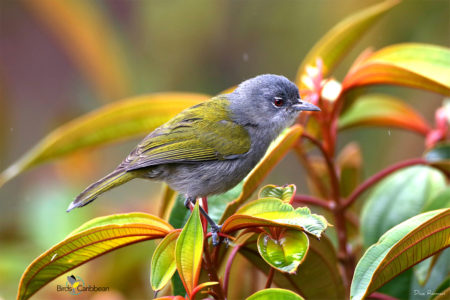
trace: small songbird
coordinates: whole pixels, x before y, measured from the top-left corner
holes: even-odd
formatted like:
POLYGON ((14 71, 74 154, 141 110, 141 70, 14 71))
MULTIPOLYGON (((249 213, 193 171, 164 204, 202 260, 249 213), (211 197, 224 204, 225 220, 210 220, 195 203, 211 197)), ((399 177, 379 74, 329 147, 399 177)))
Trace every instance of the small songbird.
MULTIPOLYGON (((266 74, 252 78, 241 83, 232 93, 216 96, 207 101, 186 109, 145 137, 120 165, 114 171, 88 187, 70 204, 67 211, 86 205, 108 190, 135 178, 141 178, 164 181, 174 190, 185 195, 187 207, 198 198, 225 192, 235 186, 250 172, 263 156, 271 143, 285 128, 293 124, 301 111, 320 111, 318 107, 300 99, 297 86, 286 78, 278 75, 266 74)), ((221 229, 201 210, 210 224, 213 235, 213 244, 218 244, 217 232, 221 229)))

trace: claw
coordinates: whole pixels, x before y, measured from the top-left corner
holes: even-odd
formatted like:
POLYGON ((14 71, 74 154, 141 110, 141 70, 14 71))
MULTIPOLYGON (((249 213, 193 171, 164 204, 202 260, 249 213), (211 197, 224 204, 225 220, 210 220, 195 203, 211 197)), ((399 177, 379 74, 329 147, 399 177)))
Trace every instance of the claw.
MULTIPOLYGON (((199 208, 201 213, 206 219, 211 228, 212 244, 215 247, 219 245, 220 243, 220 238, 218 233, 220 232, 222 226, 215 223, 202 207, 200 206, 199 208)), ((196 197, 186 197, 184 204, 189 210, 190 206, 190 203, 196 204, 196 197)), ((228 240, 227 243, 228 245, 228 240)))
POLYGON ((220 231, 222 226, 220 225, 215 224, 215 226, 211 226, 212 241, 212 245, 215 247, 219 245, 220 243, 220 238, 218 234, 220 231))
POLYGON ((190 203, 191 203, 195 205, 196 201, 196 198, 192 197, 186 197, 185 201, 184 202, 184 206, 188 209, 190 209, 190 203))

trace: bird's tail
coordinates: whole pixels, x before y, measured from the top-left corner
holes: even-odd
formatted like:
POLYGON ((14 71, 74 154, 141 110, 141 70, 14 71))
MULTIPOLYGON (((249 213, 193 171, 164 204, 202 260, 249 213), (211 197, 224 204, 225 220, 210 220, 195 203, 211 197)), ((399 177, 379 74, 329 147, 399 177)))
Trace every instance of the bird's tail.
POLYGON ((88 187, 79 195, 75 199, 69 206, 66 212, 68 212, 75 208, 84 206, 93 201, 101 194, 109 190, 130 180, 135 177, 130 173, 124 170, 115 170, 98 181, 92 184, 88 187))

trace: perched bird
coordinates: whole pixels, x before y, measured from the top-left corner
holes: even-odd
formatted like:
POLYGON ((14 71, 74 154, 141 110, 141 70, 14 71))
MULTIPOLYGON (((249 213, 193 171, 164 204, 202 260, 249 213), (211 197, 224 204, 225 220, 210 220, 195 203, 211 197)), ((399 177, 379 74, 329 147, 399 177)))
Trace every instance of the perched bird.
MULTIPOLYGON (((88 187, 70 204, 67 211, 86 205, 108 190, 135 178, 141 178, 164 181, 174 190, 186 196, 185 206, 189 206, 190 202, 195 202, 197 198, 225 192, 235 186, 247 175, 263 156, 271 143, 286 127, 292 125, 301 111, 320 111, 318 107, 300 99, 299 93, 296 85, 283 76, 268 74, 252 78, 241 83, 232 93, 216 96, 207 101, 186 109, 145 137, 120 165, 114 171, 88 187)), ((207 216, 213 235, 213 244, 218 244, 217 233, 221 228, 207 216)), ((200 211, 206 216, 206 212, 200 211)))

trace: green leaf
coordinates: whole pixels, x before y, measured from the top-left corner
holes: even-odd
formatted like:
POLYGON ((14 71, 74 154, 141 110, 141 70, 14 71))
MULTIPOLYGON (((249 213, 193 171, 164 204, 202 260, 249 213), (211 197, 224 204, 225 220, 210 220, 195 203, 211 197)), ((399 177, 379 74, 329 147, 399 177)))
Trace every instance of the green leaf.
POLYGON ((449 246, 450 242, 450 229, 447 224, 450 224, 450 209, 442 209, 421 214, 407 220, 396 226, 387 232, 380 238, 378 242, 370 247, 359 261, 357 265, 351 287, 351 299, 362 299, 382 286, 397 275, 430 256, 449 246))
POLYGON ((75 119, 55 129, 12 165, 0 174, 0 186, 20 173, 35 166, 56 158, 64 156, 79 150, 129 138, 145 135, 173 117, 182 110, 188 107, 209 99, 207 95, 188 93, 160 93, 134 97, 113 103, 75 119))
POLYGON ((236 212, 237 209, 255 192, 259 185, 280 160, 282 159, 295 144, 303 132, 303 128, 299 125, 295 125, 286 130, 272 143, 264 157, 261 160, 255 167, 246 177, 243 181, 243 185, 242 190, 238 198, 228 204, 219 222, 219 224, 223 223, 226 219, 236 212))
POLYGON ((208 199, 208 214, 217 224, 222 216, 228 204, 238 198, 242 191, 243 181, 236 186, 230 190, 222 194, 209 196, 208 199))
MULTIPOLYGON (((277 286, 291 290, 305 297, 305 299, 317 300, 328 299, 345 299, 345 292, 342 278, 338 269, 338 262, 335 249, 327 237, 323 236, 320 241, 316 239, 310 239, 310 243, 308 253, 300 268, 298 269, 296 274, 290 274, 279 272, 274 272, 274 282, 277 286)), ((261 270, 267 275, 271 267, 263 260, 259 254, 254 240, 249 240, 248 243, 241 247, 239 253, 243 255, 256 267, 261 270)))
POLYGON ((417 44, 412 43, 393 45, 382 49, 376 52, 352 68, 343 81, 341 90, 346 91, 352 88, 366 85, 381 84, 401 85, 428 90, 445 95, 450 95, 450 72, 448 71, 450 67, 450 49, 438 46, 426 44, 417 44))
POLYGON ((240 209, 232 216, 225 221, 221 229, 223 233, 229 233, 243 228, 264 226, 267 227, 274 226, 290 228, 304 231, 319 238, 326 228, 328 224, 325 218, 319 215, 311 214, 309 208, 305 207, 300 207, 295 209, 289 204, 275 198, 264 198, 249 203, 240 209))
POLYGON ((186 291, 184 287, 183 283, 180 277, 178 271, 177 273, 176 271, 171 280, 172 293, 173 295, 184 296, 186 295, 186 291))
POLYGON ((367 94, 358 98, 354 104, 341 116, 340 116, 338 125, 340 130, 362 126, 375 126, 396 127, 416 132, 425 136, 430 131, 430 127, 418 112, 401 100, 390 96, 379 94, 367 94))
POLYGON ((295 230, 284 230, 275 238, 265 233, 261 233, 258 238, 257 244, 258 250, 262 258, 270 265, 274 268, 282 272, 290 273, 291 274, 296 272, 298 267, 304 259, 307 253, 309 246, 309 240, 305 233, 295 230))
POLYGON ((151 268, 151 274, 150 278, 152 289, 155 291, 159 291, 169 282, 176 270, 175 248, 177 239, 180 233, 179 231, 172 231, 161 241, 155 250, 152 257, 151 268))
POLYGON ((376 242, 384 232, 405 220, 420 213, 428 200, 434 197, 446 187, 446 181, 444 175, 435 169, 427 166, 414 166, 398 171, 384 179, 381 183, 377 184, 373 191, 368 197, 363 208, 361 219, 361 226, 364 244, 366 247, 376 242))
POLYGON ((304 75, 306 66, 311 65, 315 65, 317 58, 321 58, 324 63, 323 75, 324 77, 331 72, 339 62, 349 51, 349 50, 375 22, 400 1, 385 1, 365 9, 344 19, 336 25, 321 38, 308 53, 299 68, 297 75, 296 82, 301 89, 305 88, 301 78, 304 75))
POLYGON ((425 159, 431 164, 447 171, 450 171, 450 143, 446 142, 436 145, 436 146, 425 153, 425 159))
POLYGON ((284 202, 290 203, 290 202, 295 195, 296 190, 296 186, 292 184, 291 185, 279 186, 271 185, 267 185, 260 190, 258 198, 276 198, 281 200, 284 202))
POLYGON ((51 248, 36 259, 28 266, 21 278, 17 299, 28 299, 37 291, 52 280, 72 269, 83 264, 92 259, 111 251, 127 245, 147 240, 161 238, 165 236, 173 229, 171 225, 164 221, 154 216, 141 213, 131 213, 127 214, 113 215, 94 219, 73 232, 64 240, 51 248))
POLYGON ((289 290, 277 288, 270 288, 268 289, 264 289, 257 292, 245 299, 248 300, 275 300, 273 299, 282 300, 303 300, 304 298, 297 294, 289 290))
POLYGON ((197 285, 201 267, 201 262, 203 251, 204 235, 199 212, 199 202, 198 200, 186 224, 182 230, 176 243, 176 247, 175 251, 176 255, 176 267, 185 287, 187 294, 190 296, 197 285))

